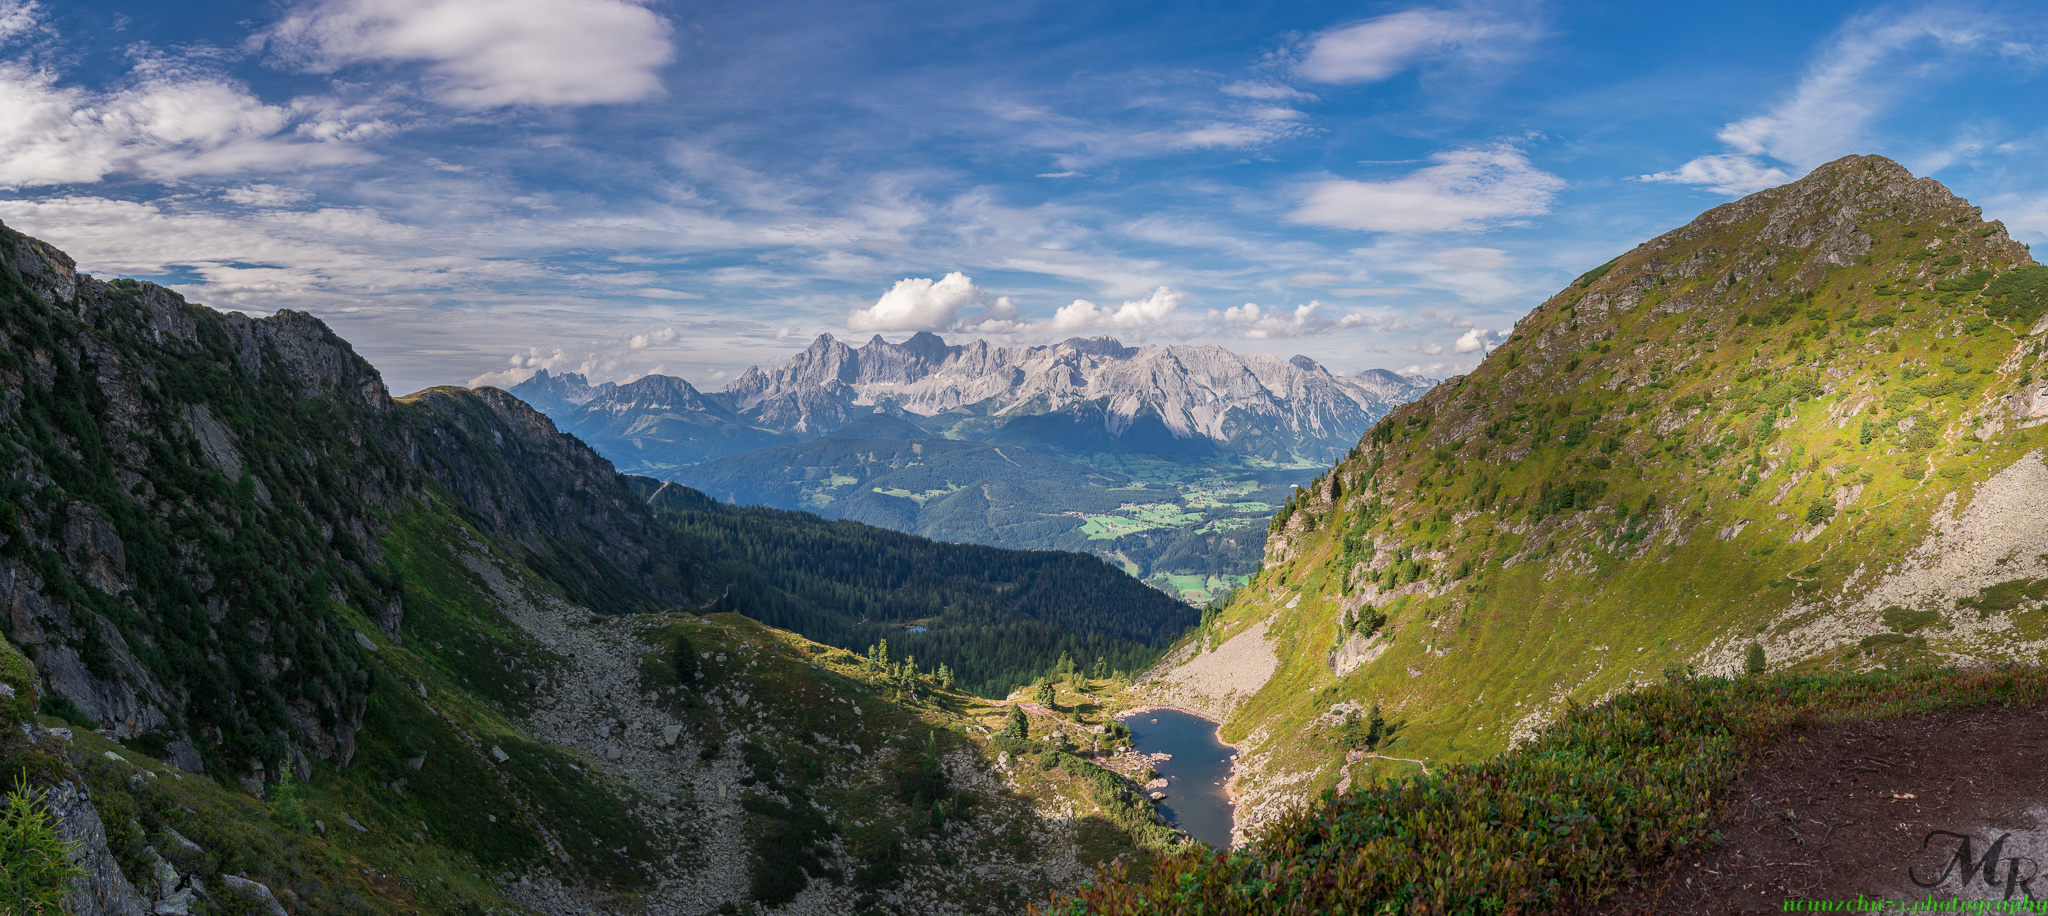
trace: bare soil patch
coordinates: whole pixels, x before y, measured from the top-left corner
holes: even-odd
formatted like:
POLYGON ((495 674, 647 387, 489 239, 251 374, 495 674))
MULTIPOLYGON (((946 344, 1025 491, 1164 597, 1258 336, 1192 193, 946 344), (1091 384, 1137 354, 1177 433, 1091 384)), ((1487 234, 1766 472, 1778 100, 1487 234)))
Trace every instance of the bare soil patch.
POLYGON ((1757 914, 1786 912, 1788 900, 1908 901, 2048 899, 2048 703, 1931 713, 1886 721, 1862 722, 1798 731, 1749 766, 1727 805, 1718 843, 1687 856, 1658 880, 1584 912, 1606 914, 1694 913, 1757 914))

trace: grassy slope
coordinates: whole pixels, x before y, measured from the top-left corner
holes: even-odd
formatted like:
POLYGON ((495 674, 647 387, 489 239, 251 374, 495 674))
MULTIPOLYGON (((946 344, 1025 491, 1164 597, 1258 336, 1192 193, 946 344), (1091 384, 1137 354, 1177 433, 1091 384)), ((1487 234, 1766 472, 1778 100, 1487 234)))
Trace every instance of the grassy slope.
MULTIPOLYGON (((542 875, 597 891, 625 906, 651 882, 650 864, 693 839, 644 817, 649 800, 601 775, 602 764, 577 751, 532 740, 520 725, 541 676, 564 662, 497 611, 488 587, 459 560, 480 538, 451 512, 427 504, 396 518, 384 545, 406 593, 406 640, 397 644, 346 607, 336 611, 342 622, 375 637, 375 682, 356 755, 345 769, 315 763, 306 782, 293 788, 305 820, 265 801, 218 781, 173 770, 148 754, 79 727, 64 767, 47 756, 49 742, 0 746, 0 773, 27 772, 44 780, 75 771, 92 789, 117 858, 131 875, 146 874, 144 845, 173 849, 168 827, 205 849, 175 863, 208 875, 241 874, 291 893, 299 913, 474 913, 511 906, 492 881, 503 876, 542 875)), ((843 843, 842 879, 854 883, 863 865, 886 864, 870 884, 884 895, 905 875, 947 874, 963 860, 1024 859, 1050 854, 1039 809, 1094 807, 1087 780, 1057 771, 1018 781, 1019 790, 952 794, 947 815, 978 825, 968 850, 925 845, 931 817, 897 796, 903 773, 931 751, 995 758, 988 734, 1004 720, 998 705, 924 683, 915 692, 862 666, 858 657, 733 614, 640 617, 647 653, 639 660, 643 683, 685 723, 684 749, 715 743, 734 755, 750 740, 784 787, 806 791, 822 809, 843 843), (680 634, 720 662, 706 662, 707 685, 753 697, 754 721, 739 721, 680 690, 662 648, 680 634), (817 735, 862 751, 840 753, 813 743, 817 735)), ((951 881, 950 898, 972 911, 1007 911, 1060 885, 999 873, 951 881)), ((1138 837, 1097 812, 1079 823, 1081 865, 1136 852, 1138 837)), ((787 825, 757 813, 747 830, 755 846, 747 862, 707 862, 685 849, 684 861, 716 870, 760 869, 767 839, 787 825)), ((549 581, 519 569, 525 588, 560 593, 549 581)), ((28 663, 8 647, 0 659, 25 670, 28 663)), ((710 765, 678 750, 678 766, 710 765)), ((689 823, 696 799, 677 799, 689 823)), ((33 677, 6 677, 27 693, 33 677)))
MULTIPOLYGON (((1930 516, 1952 496, 1964 503, 1985 480, 2048 443, 2048 429, 1989 428, 2022 381, 2041 374, 2041 340, 2027 323, 1990 321, 1973 293, 1935 290, 1936 282, 1981 268, 1997 273, 2030 263, 2024 251, 1965 204, 1888 203, 1848 194, 1866 205, 1853 216, 1873 246, 1843 267, 1819 263, 1820 244, 1804 250, 1759 241, 1770 209, 1674 233, 1621 257, 1544 303, 1475 372, 1394 413, 1332 476, 1281 526, 1263 570, 1224 614, 1223 636, 1269 619, 1282 668, 1225 726, 1226 740, 1255 739, 1254 792, 1292 772, 1313 775, 1284 794, 1304 798, 1339 781, 1340 751, 1315 735, 1334 705, 1381 703, 1400 726, 1391 757, 1474 760, 1507 748, 1514 726, 1656 677, 1668 665, 1707 660, 1724 667, 1730 637, 1754 634, 1775 648, 1821 616, 1854 605, 1885 567, 1928 532, 1930 516), (1340 681, 1326 663, 1346 609, 1367 605, 1388 612, 1387 651, 1340 681), (1807 510, 1859 484, 1864 490, 1808 542, 1807 510), (1595 485, 1560 508, 1559 488, 1595 485), (1870 443, 1860 442, 1861 416, 1878 416, 1870 443), (1717 532, 1746 519, 1748 528, 1727 542, 1717 532), (1909 417, 1922 436, 1898 428, 1909 417)), ((1908 642, 1882 653, 1993 657, 2012 653, 1981 642, 1948 644, 1935 632, 1924 647, 1908 642)), ((2006 650, 2046 635, 2040 613, 2015 613, 2006 650)), ((1875 664, 1850 637, 1810 663, 1875 664)), ((1354 765, 1354 774, 1414 772, 1413 764, 1379 761, 1354 765)), ((1852 193, 1888 171, 1842 177, 1852 193)), ((2035 558, 2012 556, 2016 574, 2035 558)))

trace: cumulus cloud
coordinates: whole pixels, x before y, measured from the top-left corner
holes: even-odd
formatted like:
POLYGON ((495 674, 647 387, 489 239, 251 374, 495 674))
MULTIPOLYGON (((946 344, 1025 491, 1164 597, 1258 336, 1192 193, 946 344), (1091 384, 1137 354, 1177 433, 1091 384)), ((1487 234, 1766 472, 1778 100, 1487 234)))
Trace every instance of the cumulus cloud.
POLYGON ((1456 57, 1472 61, 1501 61, 1512 57, 1537 32, 1532 24, 1507 22, 1456 11, 1414 8, 1312 35, 1306 42, 1295 72, 1306 80, 1334 84, 1356 84, 1382 81, 1428 60, 1456 57))
POLYGON ((1365 316, 1353 312, 1333 319, 1317 315, 1323 304, 1312 301, 1291 310, 1265 309, 1254 303, 1224 309, 1219 316, 1223 324, 1240 332, 1245 339, 1273 339, 1292 338, 1358 327, 1369 323, 1365 316))
POLYGON ((1452 347, 1453 352, 1461 354, 1480 352, 1488 352, 1505 339, 1506 333, 1477 328, 1469 330, 1455 341, 1452 347))
POLYGON ((1327 180, 1311 186, 1297 209, 1284 218, 1290 223, 1379 232, 1472 231, 1547 212, 1565 181, 1534 166, 1520 150, 1504 145, 1439 152, 1430 157, 1435 164, 1388 181, 1327 180))
POLYGON ((1091 301, 1079 299, 1057 310, 1052 318, 1041 327, 1046 330, 1061 333, 1078 331, 1124 329, 1135 330, 1152 328, 1165 323, 1189 298, 1188 294, 1161 285, 1144 299, 1125 301, 1115 309, 1099 306, 1091 301))
POLYGON ((509 387, 529 379, 539 371, 581 374, 594 383, 606 380, 624 383, 649 375, 670 374, 663 363, 658 361, 648 368, 649 351, 687 342, 688 336, 672 326, 613 338, 587 341, 574 351, 557 346, 532 346, 511 353, 504 363, 505 368, 476 375, 464 383, 468 387, 509 387))
POLYGON ((657 331, 635 335, 627 339, 627 347, 632 350, 644 350, 651 346, 676 342, 681 337, 673 327, 668 327, 657 331))
POLYGON ((2001 51, 1969 23, 1959 23, 1951 12, 1923 11, 1902 15, 1866 15, 1852 20, 1823 47, 1791 94, 1764 113, 1726 124, 1716 136, 1730 151, 1700 156, 1674 169, 1638 176, 1636 180, 1694 185, 1734 197, 1782 183, 1825 162, 1856 151, 1868 142, 1868 127, 1912 79, 1939 74, 1950 68, 1924 66, 1939 54, 1971 50, 2001 51), (1780 168, 1772 162, 1789 164, 1796 172, 1780 168))
POLYGON ((631 102, 662 93, 658 71, 674 57, 670 23, 641 4, 630 0, 323 0, 299 7, 262 36, 284 64, 326 74, 362 62, 414 62, 426 65, 428 93, 447 105, 475 109, 514 105, 552 106, 631 102))
POLYGON ((143 58, 136 63, 127 85, 104 92, 59 85, 57 72, 16 62, 0 62, 0 189, 90 183, 118 174, 162 180, 189 176, 348 163, 369 159, 368 153, 339 141, 348 136, 301 137, 296 129, 308 122, 307 105, 270 105, 255 97, 244 85, 184 62, 161 58, 143 58))
POLYGON ((963 310, 980 305, 982 312, 977 322, 1015 320, 1017 310, 1008 299, 991 297, 962 272, 954 271, 935 281, 928 278, 907 278, 900 280, 871 307, 855 310, 848 315, 847 327, 856 331, 900 332, 905 331, 947 331, 961 327, 963 310))

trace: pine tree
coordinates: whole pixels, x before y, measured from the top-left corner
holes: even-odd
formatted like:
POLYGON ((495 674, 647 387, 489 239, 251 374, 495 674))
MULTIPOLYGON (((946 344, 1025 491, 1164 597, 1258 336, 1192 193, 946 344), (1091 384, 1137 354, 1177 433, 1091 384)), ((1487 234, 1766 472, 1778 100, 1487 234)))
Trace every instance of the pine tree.
POLYGON ((1057 709, 1057 694, 1051 682, 1042 680, 1034 687, 1034 700, 1048 709, 1057 709))
POLYGON ((1020 706, 1014 705, 1010 707, 1009 720, 1002 734, 1003 737, 1021 739, 1028 738, 1029 734, 1028 718, 1020 706))
POLYGON ((1745 670, 1747 674, 1753 676, 1761 674, 1766 670, 1766 660, 1765 653, 1760 643, 1753 642, 1748 650, 1745 662, 1745 670))
POLYGON ((695 681, 699 668, 699 659, 694 646, 687 636, 679 634, 672 645, 671 660, 673 671, 678 680, 687 686, 695 681))
POLYGON ((1092 671, 1092 677, 1096 679, 1105 679, 1109 677, 1110 671, 1106 660, 1103 656, 1098 655, 1094 663, 1092 671))
POLYGON ((938 667, 936 676, 940 687, 949 690, 953 688, 955 680, 954 675, 949 666, 942 661, 938 667))

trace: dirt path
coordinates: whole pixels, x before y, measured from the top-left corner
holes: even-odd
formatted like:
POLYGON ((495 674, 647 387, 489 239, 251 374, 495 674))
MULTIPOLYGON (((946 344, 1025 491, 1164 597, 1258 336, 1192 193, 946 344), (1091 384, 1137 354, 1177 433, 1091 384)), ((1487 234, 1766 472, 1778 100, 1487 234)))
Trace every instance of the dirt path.
POLYGON ((1785 912, 1788 901, 1883 900, 1887 901, 2048 899, 2048 705, 1928 714, 1888 722, 1858 723, 1798 733, 1765 755, 1744 775, 1723 818, 1721 842, 1684 860, 1653 883, 1587 913, 1620 914, 1679 913, 1756 914, 1785 912))

